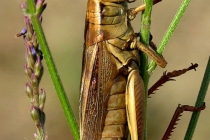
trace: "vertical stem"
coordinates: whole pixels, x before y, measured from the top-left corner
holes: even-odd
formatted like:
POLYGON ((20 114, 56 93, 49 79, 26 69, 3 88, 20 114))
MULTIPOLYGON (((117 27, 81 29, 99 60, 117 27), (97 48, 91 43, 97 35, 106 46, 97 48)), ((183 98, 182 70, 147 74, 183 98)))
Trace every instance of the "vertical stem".
MULTIPOLYGON (((150 32, 151 16, 153 1, 151 0, 144 0, 143 3, 146 3, 146 7, 142 14, 140 30, 140 40, 144 45, 148 46, 149 42, 150 32)), ((144 122, 144 140, 147 140, 147 107, 148 87, 149 76, 147 72, 148 61, 148 57, 144 54, 142 53, 140 54, 141 60, 141 75, 143 79, 145 88, 145 106, 144 111, 145 109, 144 122)))
MULTIPOLYGON (((206 95, 210 80, 210 56, 208 62, 206 69, 200 89, 197 99, 195 106, 196 107, 201 107, 203 105, 204 101, 206 95)), ((200 113, 200 111, 195 111, 197 112, 193 112, 193 114, 192 114, 190 122, 188 126, 187 132, 186 132, 184 140, 191 140, 193 136, 197 123, 200 113)))

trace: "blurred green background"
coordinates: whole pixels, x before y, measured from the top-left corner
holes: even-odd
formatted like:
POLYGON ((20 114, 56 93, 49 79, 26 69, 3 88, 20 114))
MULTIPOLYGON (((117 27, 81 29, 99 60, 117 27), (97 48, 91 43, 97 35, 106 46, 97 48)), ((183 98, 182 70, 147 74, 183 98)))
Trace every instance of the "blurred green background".
MULTIPOLYGON (((149 99, 148 106, 148 140, 160 140, 165 131, 174 112, 178 104, 185 104, 194 105, 200 86, 210 52, 209 38, 210 34, 210 20, 209 16, 210 8, 209 9, 210 1, 204 0, 192 1, 178 27, 163 54, 169 65, 165 69, 157 68, 150 81, 150 86, 161 76, 163 71, 167 70, 170 71, 187 67, 192 63, 198 63, 199 65, 196 72, 192 71, 178 78, 176 82, 171 82, 166 84, 149 99)), ((14 38, 14 35, 19 32, 24 28, 23 16, 19 4, 24 0, 10 0, 6 1, 2 1, 0 5, 0 127, 0 139, 9 140, 19 140, 23 139, 30 140, 34 140, 33 135, 36 131, 34 124, 29 114, 30 104, 28 97, 25 94, 24 88, 26 80, 23 70, 25 62, 24 56, 25 52, 25 47, 22 38, 14 38)), ((78 121, 79 89, 81 70, 84 26, 86 6, 87 0, 65 0, 59 1, 51 0, 47 0, 48 5, 43 15, 43 27, 55 62, 74 112, 78 121)), ((44 63, 45 69, 40 88, 44 88, 47 93, 47 99, 45 108, 46 118, 45 130, 50 140, 72 140, 72 137, 49 75, 48 71, 44 63)), ((154 37, 153 41, 158 45, 168 26, 181 2, 181 0, 172 1, 165 0, 155 6, 153 10, 151 31, 154 37)), ((210 102, 210 95, 208 94, 206 98, 207 109, 201 113, 197 127, 194 136, 193 140, 208 140, 210 136, 210 124, 209 120, 210 112, 209 108, 210 102)), ((183 139, 191 113, 188 112, 183 115, 177 127, 170 140, 179 140, 183 139)), ((139 28, 140 18, 138 17, 132 23, 137 32, 139 28)), ((141 4, 140 0, 131 6, 141 4)))

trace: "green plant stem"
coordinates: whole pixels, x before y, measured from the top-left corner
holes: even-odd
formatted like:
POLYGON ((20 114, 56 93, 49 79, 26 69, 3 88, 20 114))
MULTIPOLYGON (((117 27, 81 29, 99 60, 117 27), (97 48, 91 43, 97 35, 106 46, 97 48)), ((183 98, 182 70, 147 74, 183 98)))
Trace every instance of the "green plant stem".
MULTIPOLYGON (((206 95, 210 80, 210 56, 208 62, 208 63, 205 71, 202 83, 200 89, 197 99, 196 104, 195 102, 195 107, 201 107, 203 105, 204 101, 206 95)), ((193 114, 192 114, 190 122, 188 126, 187 132, 186 132, 184 140, 191 140, 193 136, 197 123, 200 113, 200 111, 195 111, 197 112, 193 112, 193 114)))
MULTIPOLYGON (((169 26, 169 27, 164 36, 157 50, 158 53, 161 54, 162 54, 162 53, 166 46, 168 42, 175 30, 178 25, 179 22, 183 15, 186 10, 186 9, 189 4, 191 0, 183 0, 183 3, 182 1, 181 5, 176 14, 174 17, 174 18, 169 26)), ((149 67, 148 72, 151 73, 153 72, 157 65, 156 64, 153 60, 152 60, 149 65, 149 67)))
MULTIPOLYGON (((150 45, 149 44, 150 30, 151 18, 151 14, 152 10, 153 2, 152 0, 144 0, 143 3, 146 3, 146 7, 145 9, 142 13, 141 23, 140 30, 140 41, 146 46, 150 45)), ((145 92, 145 103, 144 108, 145 112, 144 117, 144 140, 147 140, 147 106, 148 90, 148 86, 149 76, 147 72, 148 60, 148 56, 143 53, 140 54, 141 64, 141 75, 144 82, 145 92)))
MULTIPOLYGON (((142 13, 141 23, 140 32, 140 39, 141 39, 140 41, 146 46, 150 45, 149 44, 150 30, 151 19, 151 15, 153 2, 152 0, 145 0, 144 2, 146 3, 146 7, 144 11, 142 13)), ((146 54, 142 53, 141 54, 141 65, 142 63, 141 70, 141 74, 144 81, 144 82, 148 83, 148 75, 147 71, 148 57, 146 54)))
POLYGON ((47 42, 45 38, 44 33, 41 26, 40 22, 37 17, 36 14, 35 5, 34 0, 27 0, 29 12, 31 16, 31 20, 35 31, 37 36, 38 41, 40 45, 41 49, 43 53, 44 58, 50 74, 58 96, 65 114, 67 120, 73 135, 75 140, 79 140, 79 128, 77 123, 70 105, 64 89, 59 76, 55 65, 50 52, 47 42))

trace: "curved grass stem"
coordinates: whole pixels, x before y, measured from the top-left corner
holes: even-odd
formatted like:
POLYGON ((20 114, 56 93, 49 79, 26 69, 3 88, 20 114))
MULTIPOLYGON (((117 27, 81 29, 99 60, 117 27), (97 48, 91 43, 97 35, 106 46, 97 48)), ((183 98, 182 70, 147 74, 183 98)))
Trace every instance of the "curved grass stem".
MULTIPOLYGON (((191 0, 183 0, 183 3, 182 1, 181 5, 178 10, 174 17, 174 18, 170 24, 168 29, 165 34, 157 50, 158 53, 161 54, 162 54, 162 53, 171 37, 179 23, 179 22, 183 15, 186 10, 186 9, 189 4, 191 0)), ((152 60, 149 65, 148 68, 148 73, 152 73, 156 67, 157 66, 153 60, 152 60)))
MULTIPOLYGON (((206 69, 204 75, 202 83, 200 89, 197 99, 196 104, 195 102, 195 107, 201 107, 203 105, 204 101, 207 91, 210 81, 210 56, 209 58, 206 69)), ((193 136, 197 123, 200 113, 200 111, 195 111, 197 112, 193 112, 193 114, 192 114, 190 122, 188 126, 187 132, 186 132, 184 140, 191 140, 193 136)))
POLYGON ((40 45, 41 49, 43 53, 44 58, 50 74, 58 96, 63 109, 67 120, 75 140, 79 140, 79 128, 77 123, 70 105, 66 94, 62 84, 61 80, 59 76, 51 54, 45 37, 44 33, 39 20, 36 14, 37 14, 36 11, 35 4, 34 0, 27 0, 29 13, 30 14, 30 18, 32 22, 33 26, 37 36, 38 41, 40 45))

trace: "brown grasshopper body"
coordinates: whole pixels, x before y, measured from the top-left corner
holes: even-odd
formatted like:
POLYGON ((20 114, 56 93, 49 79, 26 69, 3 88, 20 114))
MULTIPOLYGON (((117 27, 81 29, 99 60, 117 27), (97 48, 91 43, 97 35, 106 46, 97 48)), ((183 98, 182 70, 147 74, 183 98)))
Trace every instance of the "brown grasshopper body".
POLYGON ((143 133, 144 121, 144 99, 145 101, 144 92, 144 86, 143 81, 139 73, 140 61, 139 50, 143 51, 154 60, 155 60, 158 65, 165 67, 166 61, 152 50, 146 47, 137 40, 132 27, 131 26, 128 17, 127 1, 123 0, 88 0, 87 12, 86 16, 85 39, 82 74, 80 104, 80 136, 81 140, 97 140, 126 139, 128 135, 127 130, 129 130, 132 140, 143 139, 144 135, 143 133))

